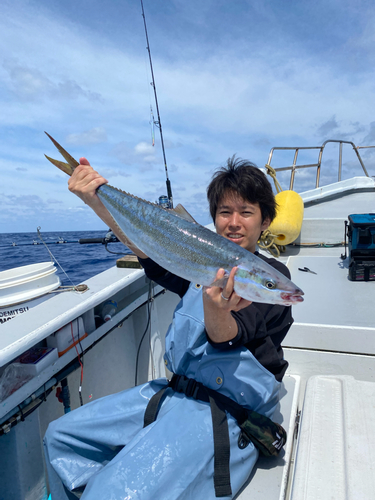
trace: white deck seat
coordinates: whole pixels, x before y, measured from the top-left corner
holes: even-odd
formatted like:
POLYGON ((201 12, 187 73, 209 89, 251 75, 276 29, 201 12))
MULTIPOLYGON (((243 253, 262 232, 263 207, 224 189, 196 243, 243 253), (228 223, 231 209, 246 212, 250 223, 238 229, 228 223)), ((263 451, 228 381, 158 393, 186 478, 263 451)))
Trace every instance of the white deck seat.
POLYGON ((299 377, 286 375, 283 380, 281 391, 281 398, 277 409, 274 416, 274 420, 282 425, 287 432, 288 436, 287 443, 284 449, 278 457, 260 457, 256 465, 243 489, 235 498, 239 500, 262 500, 266 499, 275 500, 284 499, 287 482, 290 458, 292 450, 294 428, 297 411, 298 394, 300 383, 299 377))
POLYGON ((375 456, 375 383, 357 380, 350 376, 314 376, 309 379, 306 389, 297 448, 295 469, 291 494, 291 500, 367 500, 375 498, 375 476, 374 472, 375 456))

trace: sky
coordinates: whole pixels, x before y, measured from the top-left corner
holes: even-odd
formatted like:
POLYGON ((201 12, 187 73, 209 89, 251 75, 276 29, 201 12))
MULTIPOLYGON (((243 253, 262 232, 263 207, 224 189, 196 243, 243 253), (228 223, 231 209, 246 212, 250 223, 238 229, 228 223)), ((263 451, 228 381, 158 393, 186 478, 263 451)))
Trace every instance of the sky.
MULTIPOLYGON (((264 167, 272 147, 321 146, 328 138, 352 141, 357 146, 375 145, 375 5, 373 0, 184 0, 144 0, 144 6, 170 181, 175 205, 180 202, 202 224, 210 223, 206 198, 206 188, 215 170, 234 155, 264 167)), ((88 207, 67 188, 67 177, 45 159, 44 154, 62 159, 43 131, 49 132, 76 160, 83 155, 113 186, 153 202, 166 193, 166 178, 158 127, 152 127, 151 107, 156 121, 157 117, 140 0, 2 0, 0 7, 0 233, 35 232, 39 225, 43 231, 78 231, 102 229, 106 227, 88 207), (152 128, 156 140, 152 146, 152 128)), ((325 183, 337 181, 338 145, 329 143, 324 150, 321 181, 325 183)), ((349 144, 343 147, 343 179, 361 174, 361 169, 349 144)), ((300 192, 314 187, 315 168, 297 171, 295 188, 300 192)), ((276 168, 292 165, 294 151, 277 151, 270 164, 276 168)), ((375 175, 375 149, 362 149, 361 154, 370 175, 375 175)), ((298 153, 301 163, 317 163, 317 151, 298 153)), ((289 173, 277 173, 283 189, 288 189, 289 173)))

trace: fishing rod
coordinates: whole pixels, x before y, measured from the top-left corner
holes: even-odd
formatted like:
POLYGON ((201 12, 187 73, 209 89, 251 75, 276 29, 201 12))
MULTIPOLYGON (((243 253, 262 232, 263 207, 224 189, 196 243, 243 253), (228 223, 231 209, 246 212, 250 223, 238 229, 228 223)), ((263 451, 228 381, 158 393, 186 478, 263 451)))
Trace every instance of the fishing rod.
MULTIPOLYGON (((120 242, 118 238, 111 232, 113 231, 108 231, 105 237, 99 238, 101 237, 95 238, 83 238, 76 240, 66 240, 61 237, 58 237, 58 240, 48 242, 48 245, 57 244, 70 244, 74 243, 83 244, 102 244, 107 246, 109 242, 110 243, 115 243, 120 242)), ((22 246, 26 246, 43 245, 43 243, 32 239, 32 242, 27 242, 19 243, 12 241, 11 243, 0 245, 0 248, 22 246)))
POLYGON ((162 126, 160 116, 157 96, 156 87, 153 69, 151 54, 148 36, 146 21, 143 4, 143 0, 140 0, 141 4, 143 21, 144 21, 144 25, 148 51, 152 80, 151 84, 153 88, 156 106, 157 116, 157 121, 153 120, 153 122, 159 130, 160 132, 161 143, 163 155, 165 171, 166 175, 166 180, 167 192, 169 204, 169 208, 173 208, 173 199, 170 180, 169 179, 168 174, 166 157, 164 143, 162 130, 162 126))

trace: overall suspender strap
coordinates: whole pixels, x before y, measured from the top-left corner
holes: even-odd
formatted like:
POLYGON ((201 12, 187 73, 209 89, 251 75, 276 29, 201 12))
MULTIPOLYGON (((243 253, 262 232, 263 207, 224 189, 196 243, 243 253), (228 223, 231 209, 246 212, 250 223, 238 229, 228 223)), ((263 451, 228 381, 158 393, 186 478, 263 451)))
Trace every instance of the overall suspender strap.
POLYGON ((209 396, 213 429, 214 453, 214 479, 215 497, 226 497, 232 495, 230 476, 230 444, 228 423, 225 410, 220 407, 215 400, 215 399, 209 396))
POLYGON ((160 390, 152 396, 146 408, 144 416, 144 427, 146 427, 150 424, 156 420, 158 412, 160 407, 166 391, 169 387, 169 385, 160 390))

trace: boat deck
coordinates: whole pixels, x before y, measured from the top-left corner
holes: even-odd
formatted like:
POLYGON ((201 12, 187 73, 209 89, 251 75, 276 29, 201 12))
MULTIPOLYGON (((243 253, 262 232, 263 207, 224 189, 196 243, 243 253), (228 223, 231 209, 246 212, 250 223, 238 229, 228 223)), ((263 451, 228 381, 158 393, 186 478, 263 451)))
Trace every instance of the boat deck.
POLYGON ((295 322, 286 339, 286 345, 295 347, 354 353, 375 354, 375 335, 374 282, 352 281, 348 280, 348 259, 343 261, 339 256, 304 256, 300 254, 289 259, 288 265, 294 280, 305 291, 305 301, 294 308, 293 313, 295 322), (318 274, 298 271, 305 266, 318 274))

